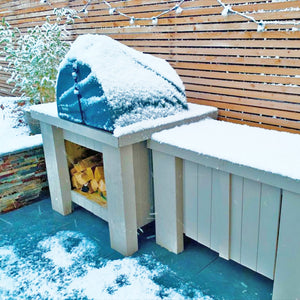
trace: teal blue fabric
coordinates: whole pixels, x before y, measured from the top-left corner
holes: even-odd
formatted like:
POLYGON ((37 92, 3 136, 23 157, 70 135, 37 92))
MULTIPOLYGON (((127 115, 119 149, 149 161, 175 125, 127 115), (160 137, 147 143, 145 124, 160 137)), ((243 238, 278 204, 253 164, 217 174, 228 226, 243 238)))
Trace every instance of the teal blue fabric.
POLYGON ((179 112, 188 109, 184 85, 176 72, 166 61, 130 48, 106 36, 96 35, 82 35, 77 38, 61 64, 58 74, 56 91, 58 112, 60 118, 112 132, 117 127, 122 127, 145 120, 165 117, 179 112))
POLYGON ((113 123, 113 113, 109 107, 101 85, 97 79, 92 73, 90 67, 82 63, 75 60, 70 60, 60 71, 58 76, 56 92, 59 118, 60 117, 67 120, 102 129, 112 132, 114 128, 113 123))

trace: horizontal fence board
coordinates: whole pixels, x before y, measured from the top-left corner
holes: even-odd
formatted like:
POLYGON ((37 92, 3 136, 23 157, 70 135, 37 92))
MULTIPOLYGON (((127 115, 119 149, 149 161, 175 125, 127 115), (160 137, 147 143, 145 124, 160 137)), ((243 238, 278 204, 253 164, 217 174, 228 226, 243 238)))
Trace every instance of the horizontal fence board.
MULTIPOLYGON (((191 102, 219 107, 219 119, 242 124, 300 133, 300 51, 299 46, 300 30, 292 30, 293 27, 300 27, 283 22, 300 22, 300 1, 231 0, 222 1, 237 11, 259 20, 280 22, 266 25, 267 31, 258 32, 256 24, 239 15, 229 15, 225 17, 221 15, 223 9, 216 0, 195 0, 185 2, 180 6, 184 9, 180 15, 172 11, 159 18, 157 26, 153 26, 151 20, 137 20, 132 27, 126 17, 116 14, 110 15, 108 6, 100 1, 93 1, 89 6, 87 15, 80 13, 81 19, 77 19, 75 24, 66 26, 70 33, 68 40, 72 41, 79 35, 89 33, 105 34, 131 47, 167 60, 173 66, 184 82, 188 99, 191 102)), ((5 18, 12 26, 18 26, 23 33, 30 27, 43 24, 48 14, 53 21, 52 7, 39 1, 6 1, 0 0, 0 16, 5 18)), ((180 0, 133 0, 129 1, 111 0, 110 5, 123 13, 140 18, 155 16, 162 12, 175 6, 180 0)), ((69 1, 57 0, 51 4, 56 8, 69 6, 79 11, 86 2, 79 0, 69 1)), ((0 74, 0 95, 10 95, 12 87, 6 84, 7 74, 1 69, 0 74)), ((0 60, 0 66, 5 67, 6 63, 0 60)))

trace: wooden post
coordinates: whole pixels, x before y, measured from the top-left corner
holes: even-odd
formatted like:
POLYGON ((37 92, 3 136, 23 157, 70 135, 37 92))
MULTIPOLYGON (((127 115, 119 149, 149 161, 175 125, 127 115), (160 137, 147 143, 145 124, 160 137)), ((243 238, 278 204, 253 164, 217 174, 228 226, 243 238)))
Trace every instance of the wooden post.
MULTIPOLYGON (((230 174, 219 170, 213 169, 212 172, 212 181, 211 204, 212 202, 211 211, 211 248, 219 253, 220 257, 228 260, 230 257, 230 174)), ((211 188, 208 185, 206 188, 207 189, 211 188)))
POLYGON ((177 254, 178 253, 183 251, 183 181, 182 174, 183 164, 181 159, 159 152, 153 150, 153 162, 154 184, 155 212, 156 210, 156 243, 177 254))
POLYGON ((54 210, 64 215, 70 214, 72 212, 71 189, 70 177, 68 167, 65 148, 63 134, 63 130, 54 126, 49 125, 45 123, 41 122, 41 127, 47 172, 47 174, 51 199, 52 207, 54 210))
POLYGON ((108 211, 108 218, 110 237, 111 247, 126 256, 133 254, 134 252, 138 250, 137 233, 136 199, 134 178, 133 149, 132 145, 119 148, 115 148, 107 145, 104 145, 103 158, 108 201, 107 205, 108 211))

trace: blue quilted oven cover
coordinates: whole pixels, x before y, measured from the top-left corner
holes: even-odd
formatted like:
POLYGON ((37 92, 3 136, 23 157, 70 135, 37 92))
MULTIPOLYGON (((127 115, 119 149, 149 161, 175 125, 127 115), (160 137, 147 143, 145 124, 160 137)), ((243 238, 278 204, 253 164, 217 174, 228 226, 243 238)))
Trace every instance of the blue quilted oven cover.
POLYGON ((136 122, 168 116, 187 109, 187 105, 184 85, 174 69, 164 60, 132 49, 106 36, 98 35, 82 35, 76 39, 60 66, 57 81, 56 92, 59 117, 68 120, 112 132, 119 126, 123 127, 136 122))

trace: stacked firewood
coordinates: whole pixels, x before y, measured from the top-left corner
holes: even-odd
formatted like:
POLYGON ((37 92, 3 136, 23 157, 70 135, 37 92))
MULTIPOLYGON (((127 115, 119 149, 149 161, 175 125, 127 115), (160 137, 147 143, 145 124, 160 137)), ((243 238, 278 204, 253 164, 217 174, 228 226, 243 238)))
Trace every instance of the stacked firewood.
POLYGON ((97 154, 83 159, 76 163, 70 171, 71 175, 71 179, 73 188, 82 192, 89 193, 98 193, 106 198, 106 189, 104 173, 103 162, 101 154, 97 154))

